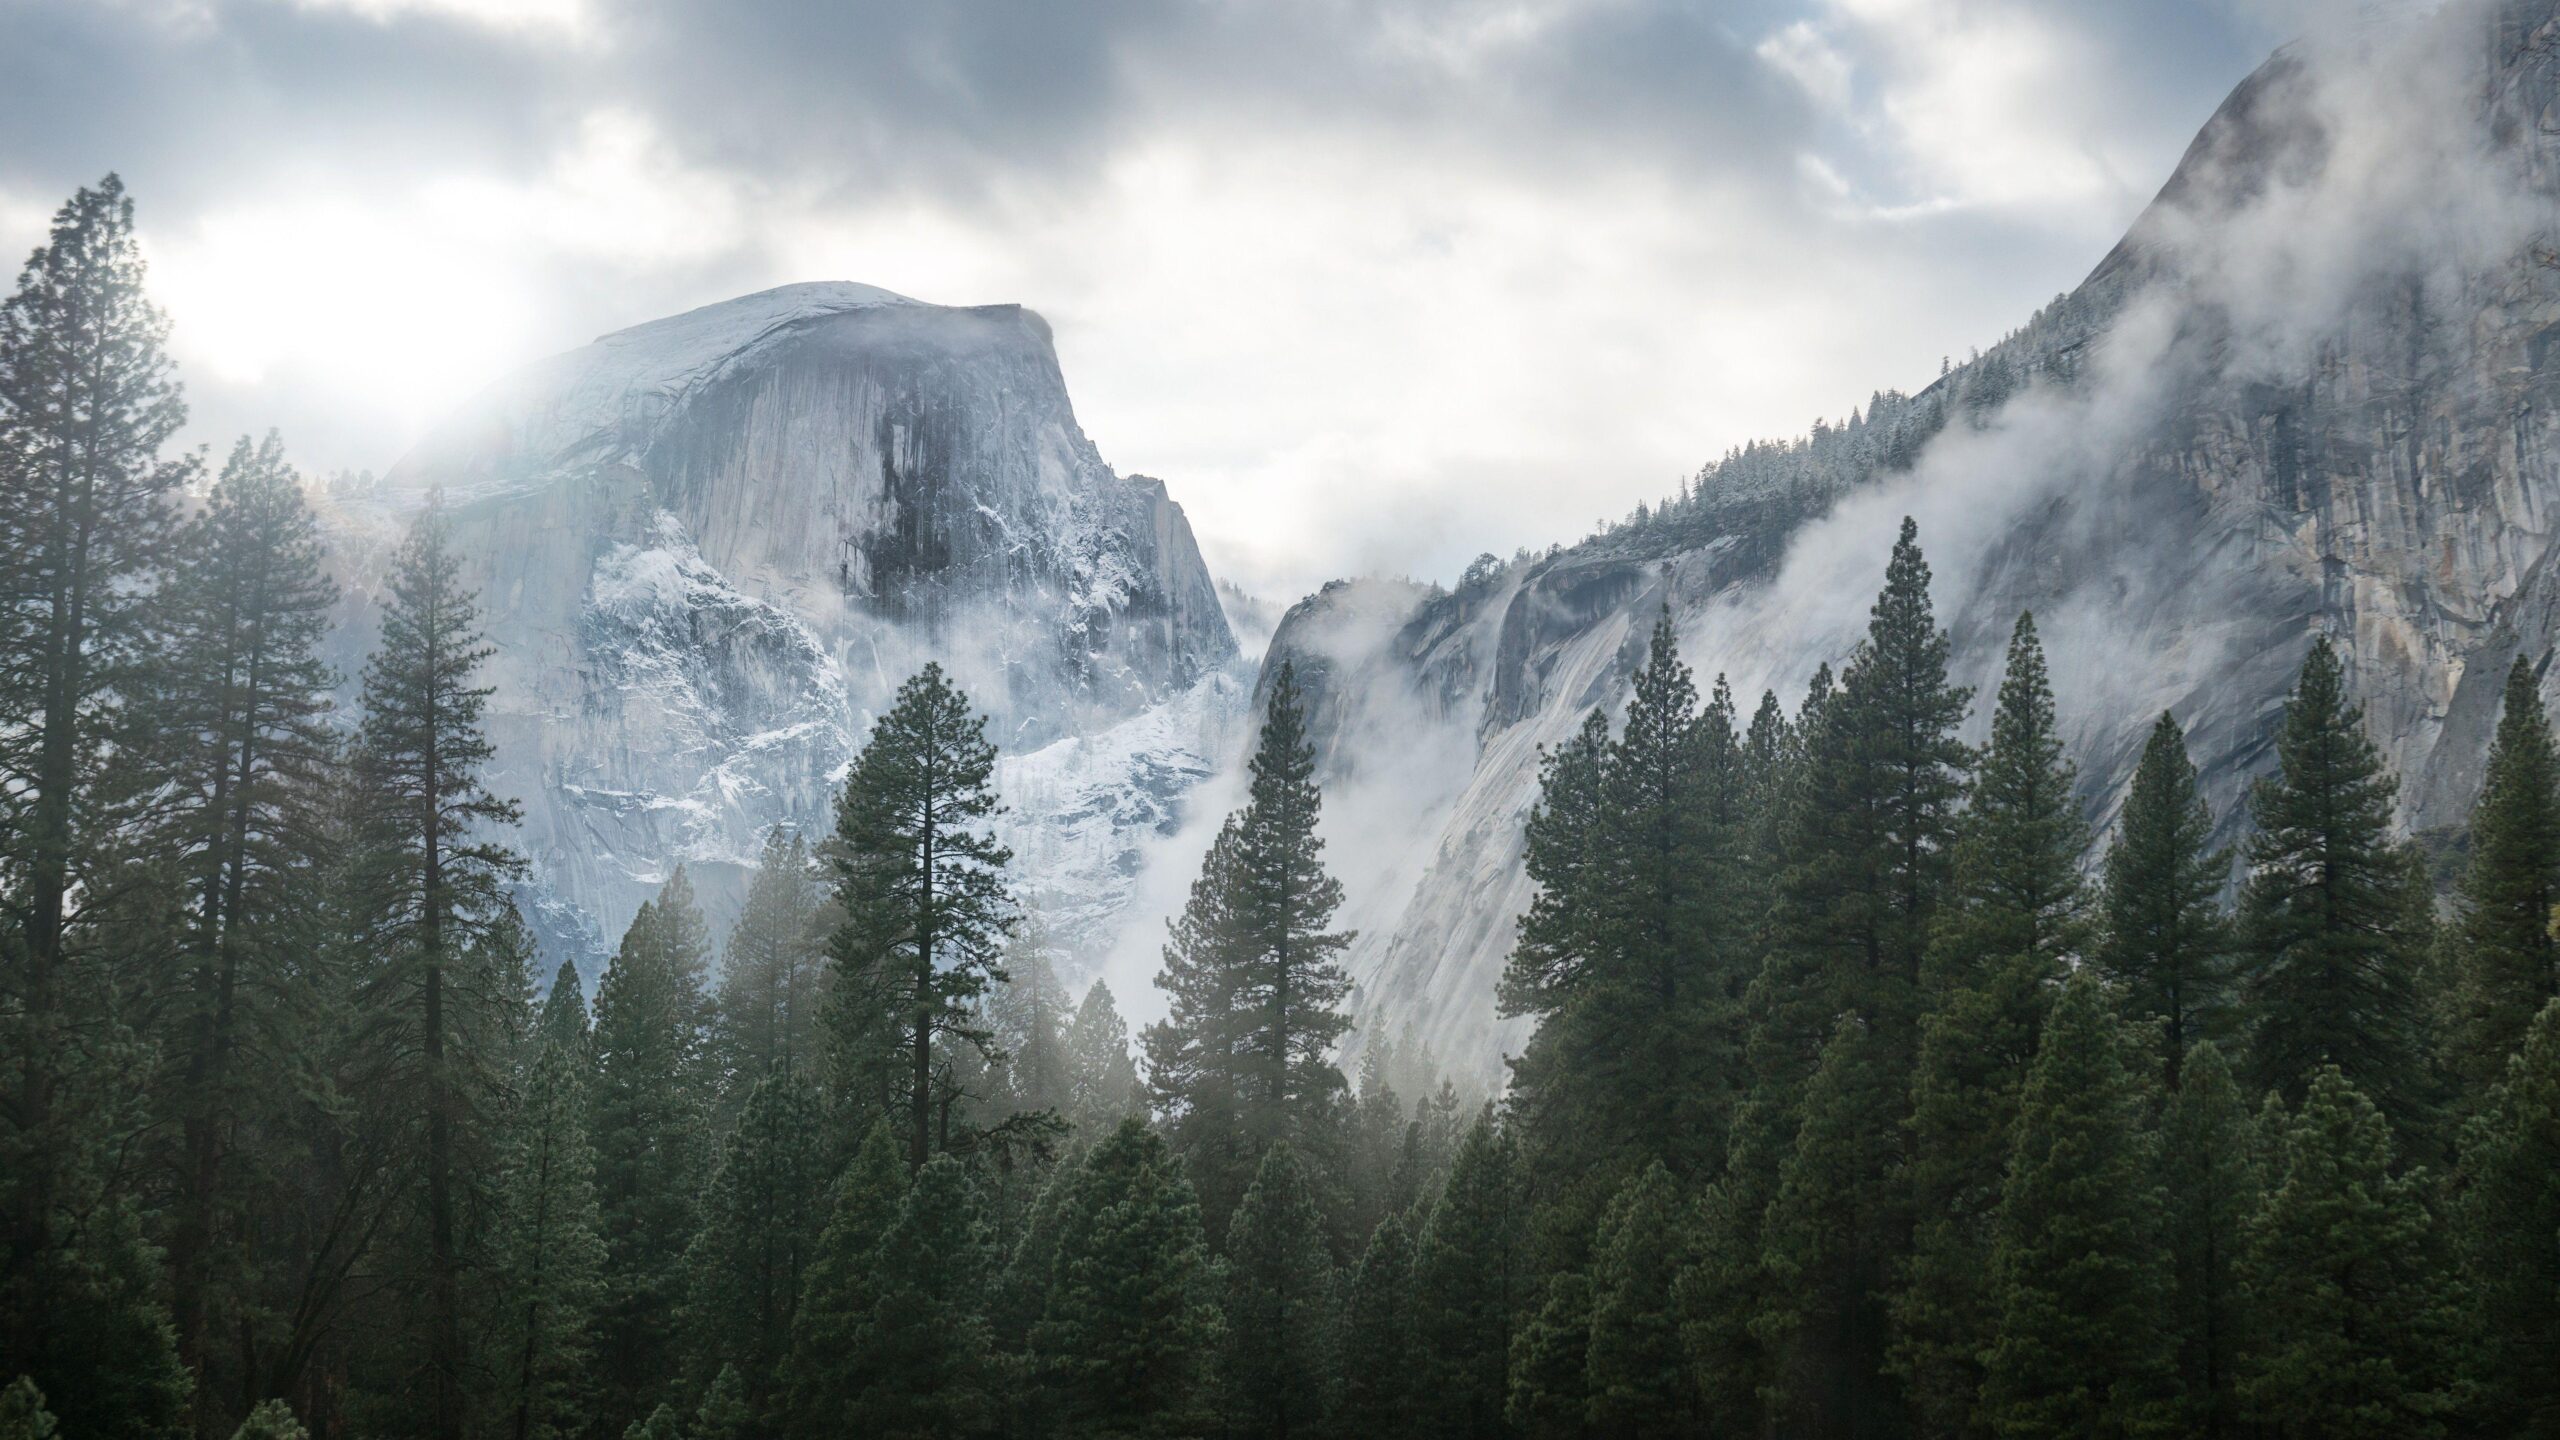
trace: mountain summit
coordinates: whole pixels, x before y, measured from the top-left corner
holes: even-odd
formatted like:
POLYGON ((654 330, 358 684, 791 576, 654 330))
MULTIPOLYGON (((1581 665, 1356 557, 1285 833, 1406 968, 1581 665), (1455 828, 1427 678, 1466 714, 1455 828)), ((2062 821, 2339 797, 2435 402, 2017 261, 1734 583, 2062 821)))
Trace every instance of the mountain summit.
MULTIPOLYGON (((1174 702, 1202 724, 1232 710, 1191 696, 1221 683, 1237 649, 1183 513, 1159 481, 1113 472, 1077 424, 1045 321, 1020 306, 938 307, 858 284, 787 285, 616 332, 498 382, 438 429, 350 512, 387 522, 441 489, 474 567, 491 645, 493 790, 521 798, 546 940, 593 950, 615 934, 675 861, 690 864, 718 897, 721 875, 752 859, 759 833, 778 821, 816 832, 829 824, 828 788, 897 683, 937 659, 991 716, 990 735, 1013 753, 1107 732, 1174 702)), ((1130 823, 1152 827, 1205 759, 1146 765, 1147 798, 1130 823)))

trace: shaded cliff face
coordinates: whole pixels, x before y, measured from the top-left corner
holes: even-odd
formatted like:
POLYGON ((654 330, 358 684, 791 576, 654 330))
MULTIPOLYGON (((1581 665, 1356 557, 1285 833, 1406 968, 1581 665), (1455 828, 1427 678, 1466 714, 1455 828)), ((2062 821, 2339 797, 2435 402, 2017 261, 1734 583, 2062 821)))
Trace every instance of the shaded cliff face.
POLYGON ((2270 766, 2272 727, 2311 637, 2327 633, 2345 653, 2372 732, 2401 770, 2401 821, 2421 834, 2459 826, 2474 795, 2505 669, 2519 651, 2545 665, 2560 627, 2552 509, 2560 494, 2560 15, 2555 0, 2456 0, 2425 21, 2372 27, 2273 59, 2208 124, 2154 205, 2084 284, 1997 348, 1917 396, 1877 395, 1852 424, 1710 466, 1696 495, 1595 539, 1442 594, 1361 582, 1312 597, 1285 621, 1271 651, 1314 671, 1338 833, 1411 821, 1414 790, 1368 758, 1381 742, 1453 757, 1463 781, 1428 780, 1422 872, 1356 890, 1370 923, 1352 963, 1372 1023, 1415 1028, 1496 1079, 1498 1055, 1525 1037, 1493 1017, 1493 989, 1529 892, 1519 857, 1541 747, 1561 743, 1595 704, 1617 710, 1654 614, 1669 604, 1694 668, 1730 676, 1746 713, 1764 686, 1793 706, 1817 663, 1841 663, 1859 638, 1899 518, 1917 517, 1962 680, 1988 694, 2008 628, 2022 608, 2036 611, 2092 816, 2109 824, 2149 723, 2165 709, 2185 724, 2226 840, 2243 834, 2247 785, 2270 766))
POLYGON ((747 297, 610 335, 495 385, 337 518, 358 591, 349 643, 369 642, 367 560, 433 487, 453 505, 457 542, 472 563, 490 643, 492 790, 522 800, 536 918, 554 949, 606 945, 676 861, 689 864, 717 909, 771 824, 828 827, 833 783, 899 682, 936 659, 990 716, 989 732, 1038 795, 1009 818, 1020 848, 1052 859, 1043 882, 1076 912, 1062 939, 1110 922, 1118 871, 1230 739, 1235 644, 1182 512, 1158 481, 1113 473, 1077 425, 1044 321, 1015 305, 948 309, 853 285, 801 285, 747 297), (1096 767, 1094 736, 1119 768, 1096 767))

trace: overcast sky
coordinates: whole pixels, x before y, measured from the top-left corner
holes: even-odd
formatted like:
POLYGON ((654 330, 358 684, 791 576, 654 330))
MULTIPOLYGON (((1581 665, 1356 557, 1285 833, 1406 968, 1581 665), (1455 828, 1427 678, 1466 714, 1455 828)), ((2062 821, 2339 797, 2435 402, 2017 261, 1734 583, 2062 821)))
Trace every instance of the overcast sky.
POLYGON ((1473 553, 1573 538, 1747 438, 1791 435, 1887 386, 1913 389, 2078 281, 2154 191, 2221 96, 2320 5, 2273 0, 1099 0, 0 0, 0 246, 23 255, 62 196, 112 168, 131 186, 203 441, 277 425, 306 469, 387 468, 443 410, 513 366, 621 326, 782 282, 845 278, 944 303, 1024 302, 1051 320, 1082 424, 1115 467, 1166 479, 1220 573, 1279 597, 1361 570, 1450 578, 1473 553))

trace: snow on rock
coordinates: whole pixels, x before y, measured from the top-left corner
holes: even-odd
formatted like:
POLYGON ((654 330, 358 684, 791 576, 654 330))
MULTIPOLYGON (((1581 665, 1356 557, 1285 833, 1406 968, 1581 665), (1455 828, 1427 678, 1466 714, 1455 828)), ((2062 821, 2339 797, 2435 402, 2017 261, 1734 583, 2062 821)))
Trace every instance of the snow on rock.
POLYGON ((841 772, 901 681, 934 659, 970 694, 1029 796, 1009 823, 1023 884, 1075 935, 1107 935, 1131 837, 1155 833, 1217 756, 1237 648, 1182 511, 1158 480, 1114 473, 1077 425, 1045 323, 1019 306, 939 307, 857 284, 789 285, 618 332, 495 384, 364 494, 341 497, 330 523, 348 598, 341 669, 358 673, 391 540, 431 489, 445 494, 491 642, 490 787, 525 806, 515 841, 533 863, 523 901, 548 951, 598 956, 679 861, 723 924, 764 833, 778 823, 822 833, 841 772))

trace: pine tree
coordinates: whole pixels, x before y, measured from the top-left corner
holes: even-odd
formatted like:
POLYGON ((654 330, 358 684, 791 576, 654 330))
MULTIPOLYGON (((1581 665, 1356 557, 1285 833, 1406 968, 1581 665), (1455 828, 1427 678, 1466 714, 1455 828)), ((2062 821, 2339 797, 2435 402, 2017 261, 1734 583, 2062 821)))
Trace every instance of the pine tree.
POLYGON ((1507 1133, 1495 1128, 1489 1114, 1480 1116, 1463 1139, 1420 1240, 1415 1269, 1416 1322, 1425 1353, 1421 1371, 1434 1413, 1427 1433, 1457 1440, 1489 1440, 1502 1435, 1510 1386, 1509 1365, 1513 1334, 1528 1293, 1526 1237, 1516 1148, 1507 1133))
POLYGON ((2491 1091, 2466 1130, 2453 1226, 2475 1319, 2466 1369, 2476 1377, 2483 1399, 2481 1434, 2545 1437, 2560 1433, 2560 1372, 2552 1362, 2552 1342, 2560 1333, 2560 1001, 2552 1001, 2538 1014, 2500 1084, 2491 1091))
POLYGON ((1602 1223, 1591 1278, 1587 1379, 1590 1421, 1600 1433, 1630 1437, 1679 1437, 1702 1433, 1708 1422, 1684 1354, 1675 1285, 1684 1265, 1685 1218, 1672 1174, 1658 1161, 1620 1192, 1602 1223))
POLYGON ((707 1390, 693 1423, 691 1440, 747 1440, 759 1433, 754 1423, 752 1409, 746 1396, 744 1382, 735 1366, 723 1365, 707 1390))
POLYGON ((974 1182, 959 1159, 944 1153, 919 1170, 871 1254, 873 1300, 841 1362, 858 1384, 849 1415, 852 1434, 957 1438, 988 1429, 996 1412, 989 1331, 985 1308, 989 1262, 974 1182))
POLYGON ((587 1423, 596 1312, 603 1298, 605 1250, 595 1188, 595 1157, 587 1126, 589 1078, 583 1028, 573 970, 564 963, 513 1115, 502 1188, 503 1212, 493 1253, 502 1286, 497 1313, 489 1327, 491 1366, 502 1388, 503 1430, 513 1440, 564 1440, 583 1431, 587 1423))
POLYGON ((1415 1337, 1414 1242, 1401 1216, 1390 1214, 1379 1222, 1348 1282, 1340 1322, 1341 1392, 1333 1418, 1334 1430, 1348 1436, 1408 1435, 1417 1432, 1430 1399, 1419 1387, 1420 1357, 1415 1337))
POLYGON ((1048 957, 1045 930, 1027 913, 1015 932, 1005 965, 1007 977, 989 996, 988 1013, 997 1051, 1003 1056, 1001 1094, 995 1098, 1000 1108, 1010 1114, 1065 1114, 1073 1099, 1073 1078, 1068 1065, 1065 1031, 1072 1015, 1063 988, 1048 957))
POLYGON ((2245 995, 2251 1030, 2251 1080, 2297 1100, 2320 1065, 2333 1064, 2407 1136, 2422 1123, 2426 1096, 2415 979, 2424 938, 2409 935, 2411 868, 2388 836, 2395 786, 2349 698, 2337 654, 2324 639, 2313 645, 2277 736, 2278 775, 2259 783, 2252 800, 2259 831, 2250 848, 2251 874, 2242 895, 2241 926, 2247 964, 2245 995))
POLYGON ((1533 1172, 1554 1179, 1541 1202, 1541 1231, 1567 1256, 1586 1242, 1614 1190, 1657 1160, 1687 1178, 1704 1178, 1721 1164, 1740 1065, 1739 1003, 1744 975, 1742 766, 1730 692, 1720 681, 1702 714, 1666 609, 1656 622, 1645 664, 1636 676, 1621 735, 1592 761, 1590 731, 1553 758, 1547 779, 1561 787, 1532 821, 1545 885, 1579 885, 1585 894, 1547 896, 1527 919, 1504 994, 1514 1012, 1540 1015, 1540 1031, 1514 1066, 1511 1104, 1533 1172))
POLYGON ((1214 1272, 1200 1226, 1199 1208, 1179 1164, 1155 1132, 1132 1116, 1096 1146, 1083 1163, 1058 1222, 1045 1315, 1032 1332, 1032 1360, 1046 1388, 1054 1395, 1063 1435, 1079 1437, 1173 1437, 1207 1434, 1214 1429, 1210 1359, 1223 1345, 1223 1329, 1213 1293, 1214 1272))
POLYGON ((236 1331, 230 1316, 214 1316, 214 1294, 240 1295, 243 1278, 226 1272, 247 1252, 233 1240, 245 1205, 228 1142, 260 1133, 286 1076, 310 1070, 316 1058, 298 1048, 317 1030, 317 988, 300 971, 313 947, 315 912, 306 878, 317 857, 319 787, 330 782, 331 742, 321 719, 331 678, 315 656, 336 591, 322 574, 319 537, 277 436, 238 443, 199 517, 182 530, 159 612, 168 654, 137 683, 152 725, 140 748, 168 786, 148 843, 176 859, 185 876, 186 927, 160 1028, 167 1112, 179 1131, 172 1155, 171 1289, 181 1358, 198 1376, 199 1431, 210 1430, 216 1389, 206 1371, 208 1333, 236 1331))
POLYGON ((2274 1115, 2273 1164, 2264 1201, 2250 1223, 2241 1273, 2250 1319, 2238 1390, 2246 1415, 2283 1433, 2346 1439, 2440 1435, 2445 1402, 2446 1287, 2430 1260, 2432 1247, 2423 1171, 2393 1174, 2390 1124, 2335 1065, 2323 1065, 2309 1077, 2304 1100, 2290 1116, 2274 1115))
POLYGON ((718 1118, 722 1131, 734 1123, 746 1097, 767 1074, 813 1073, 824 956, 819 917, 824 898, 806 841, 779 825, 766 838, 740 914, 726 941, 713 1012, 711 1051, 722 1078, 718 1118))
POLYGON ((608 1425, 641 1417, 666 1396, 679 1373, 679 1311, 685 1292, 685 1256, 699 1226, 698 1196, 712 1156, 707 1118, 711 1075, 705 1051, 709 1005, 702 989, 710 942, 685 873, 679 866, 655 898, 641 906, 597 991, 593 1035, 596 1069, 591 1126, 608 1257, 597 1370, 608 1425))
POLYGON ((2508 1059, 2519 1047, 2533 1018, 2560 990, 2560 946, 2550 928, 2560 907, 2560 760, 2532 669, 2520 654, 2506 679, 2503 714, 2487 760, 2481 794, 2471 816, 2469 863, 2461 881, 2456 938, 2458 949, 2447 1047, 2452 1070, 2476 1095, 2483 1095, 2505 1076, 2508 1059))
POLYGON ((494 1108, 510 1025, 521 1004, 522 962, 497 941, 512 912, 503 889, 521 864, 491 833, 518 820, 517 807, 488 793, 478 775, 493 752, 479 724, 490 690, 472 683, 488 654, 440 498, 431 497, 394 560, 378 647, 365 669, 355 772, 363 800, 355 890, 367 903, 354 946, 371 961, 360 995, 362 1039, 371 1053, 400 1057, 370 1077, 375 1103, 415 1132, 425 1204, 423 1256, 417 1261, 425 1362, 411 1382, 425 1387, 419 1408, 388 1397, 384 1414, 439 1438, 458 1436, 466 1426, 463 1271, 468 1267, 466 1216, 482 1208, 476 1178, 493 1172, 494 1108))
POLYGON ((2170 1265, 2161 1251, 2163 1200, 2145 1086, 2136 1077, 2131 1046, 2100 982, 2084 970, 2065 987, 2044 1034, 2022 1101, 1989 1259, 1996 1330, 1984 1353, 1982 1404, 1991 1432, 2007 1437, 2172 1435, 2179 1432, 2173 1335, 2158 1323, 2171 1292, 2170 1265))
POLYGON ((1223 1367, 1233 1433, 1262 1440, 1281 1440, 1315 1431, 1323 1417, 1334 1363, 1335 1287, 1324 1216, 1317 1203, 1313 1183, 1296 1151, 1283 1139, 1269 1149, 1233 1218, 1225 1249, 1227 1347, 1223 1367))
POLYGON ((1579 1270, 1565 1269, 1547 1278, 1543 1299, 1513 1335, 1510 1359, 1510 1386, 1505 1414, 1511 1431, 1526 1440, 1574 1440, 1605 1433, 1592 1426, 1589 1363, 1593 1300, 1590 1279, 1579 1270))
POLYGON ((1885 1370, 1891 1271, 1911 1246, 1913 1215, 1898 1177, 1918 1043, 1922 964, 1950 888, 1955 808, 1972 754, 1955 736, 1969 693, 1946 683, 1950 641, 1936 626, 1915 525, 1905 520, 1864 640, 1832 695, 1808 702, 1806 762, 1787 830, 1789 860, 1777 883, 1773 953, 1757 987, 1751 1052, 1759 1096, 1799 1112, 1800 1132, 1782 1163, 1767 1241, 1767 1295, 1753 1334, 1766 1349, 1780 1414, 1812 1428, 1860 1434, 1901 1425, 1901 1396, 1876 1378, 1885 1370))
POLYGON ((1845 1017, 1806 1088, 1793 1149, 1786 1155, 1765 1226, 1764 1304, 1753 1333, 1770 1354, 1774 1409, 1782 1431, 1848 1435, 1884 1435, 1906 1429, 1903 1396, 1884 1373, 1892 1277, 1903 1252, 1898 1236, 1908 1232, 1905 1206, 1892 1187, 1903 1091, 1893 1044, 1865 1020, 1845 1017))
POLYGON ((1607 885, 1600 842, 1605 804, 1602 791, 1610 740, 1608 713, 1595 706, 1571 741, 1542 756, 1539 795, 1524 828, 1524 869, 1536 889, 1498 989, 1498 1009, 1505 1018, 1552 1013, 1574 993, 1600 949, 1601 911, 1607 885))
POLYGON ((1110 1133, 1125 1117, 1146 1112, 1146 1097, 1130 1048, 1129 1031, 1106 984, 1098 979, 1087 991, 1065 1033, 1063 1044, 1071 1087, 1065 1116, 1078 1135, 1091 1137, 1110 1133))
POLYGON ((1905 1283, 1895 1298, 1893 1360, 1926 1427, 1939 1433, 1961 1433, 1976 1410, 1983 1363, 1997 1319, 1988 1266, 2014 1126, 2054 989, 2081 952, 2087 932, 2085 894, 2077 863, 2089 840, 2059 733, 2043 655, 2030 615, 2021 615, 2013 633, 1987 748, 1957 830, 1950 897, 1923 969, 1926 1004, 1912 1097, 1910 1186, 1917 1227, 1905 1283))
POLYGON ((983 826, 1001 811, 993 783, 996 750, 984 737, 985 722, 935 663, 905 682, 854 763, 837 807, 836 898, 845 918, 833 938, 835 1035, 840 1070, 853 1102, 873 1113, 894 1115, 906 1133, 910 1170, 921 1170, 930 1155, 971 1138, 950 1134, 949 1047, 937 1058, 937 1041, 946 1039, 982 1058, 993 1048, 975 1005, 990 983, 1003 980, 1000 957, 1010 924, 1011 902, 1003 872, 1012 855, 983 826))
POLYGON ((1316 827, 1321 804, 1301 693, 1292 666, 1284 661, 1271 688, 1245 806, 1230 816, 1208 854, 1184 912, 1174 921, 1157 984, 1170 995, 1169 1016, 1144 1034, 1154 1101, 1199 1190, 1208 1224, 1222 1227, 1270 1146, 1287 1139, 1311 1157, 1330 1157, 1346 1082, 1329 1053, 1350 1023, 1338 1008, 1349 988, 1338 958, 1354 937, 1326 929, 1342 900, 1342 887, 1324 868, 1316 827))
POLYGON ((2234 1389, 2243 1310, 2237 1271, 2248 1221, 2260 1202, 2252 1117, 2218 1045, 2204 1039, 2187 1052, 2180 1087, 2170 1097, 2161 1123, 2169 1256, 2175 1270, 2170 1330, 2175 1337, 2188 1429, 2212 1438, 2239 1433, 2240 1417, 2234 1389))
POLYGON ((2231 930, 2219 897, 2230 867, 2228 853, 2209 849, 2212 826, 2180 728, 2165 711, 2151 733, 2125 797, 2119 831, 2105 858, 2101 939, 2093 958, 2125 999, 2129 1016, 2160 1023, 2165 1082, 2170 1090, 2179 1089, 2185 1056, 2196 1046, 2229 1032, 2231 930))
POLYGON ((143 1062, 122 1022, 129 957, 104 934, 110 916, 96 885, 132 792, 109 761, 138 718, 127 709, 142 673, 166 655, 151 635, 153 581, 166 554, 174 493, 195 471, 194 461, 160 456, 186 415, 163 345, 168 324, 147 300, 130 199, 114 175, 65 203, 0 311, 0 1238, 0 1356, 43 1388, 73 1436, 157 1435, 185 1402, 185 1380, 153 1282, 156 1259, 129 1194, 110 1192, 112 1147, 140 1128, 132 1069, 143 1062))
POLYGON ((790 1330, 790 1349, 781 1375, 788 1435, 814 1440, 846 1433, 862 1378, 841 1363, 871 1311, 876 1292, 871 1269, 875 1249, 895 1220, 909 1180, 900 1148, 884 1119, 877 1123, 835 1186, 830 1216, 803 1279, 790 1330))
POLYGON ((684 1309, 687 1362, 694 1372, 733 1379, 750 1416, 771 1417, 779 1411, 780 1376, 804 1277, 826 1218, 828 1173, 822 1146, 822 1114, 817 1096, 807 1080, 776 1069, 752 1089, 703 1194, 701 1223, 685 1258, 686 1284, 684 1309))

